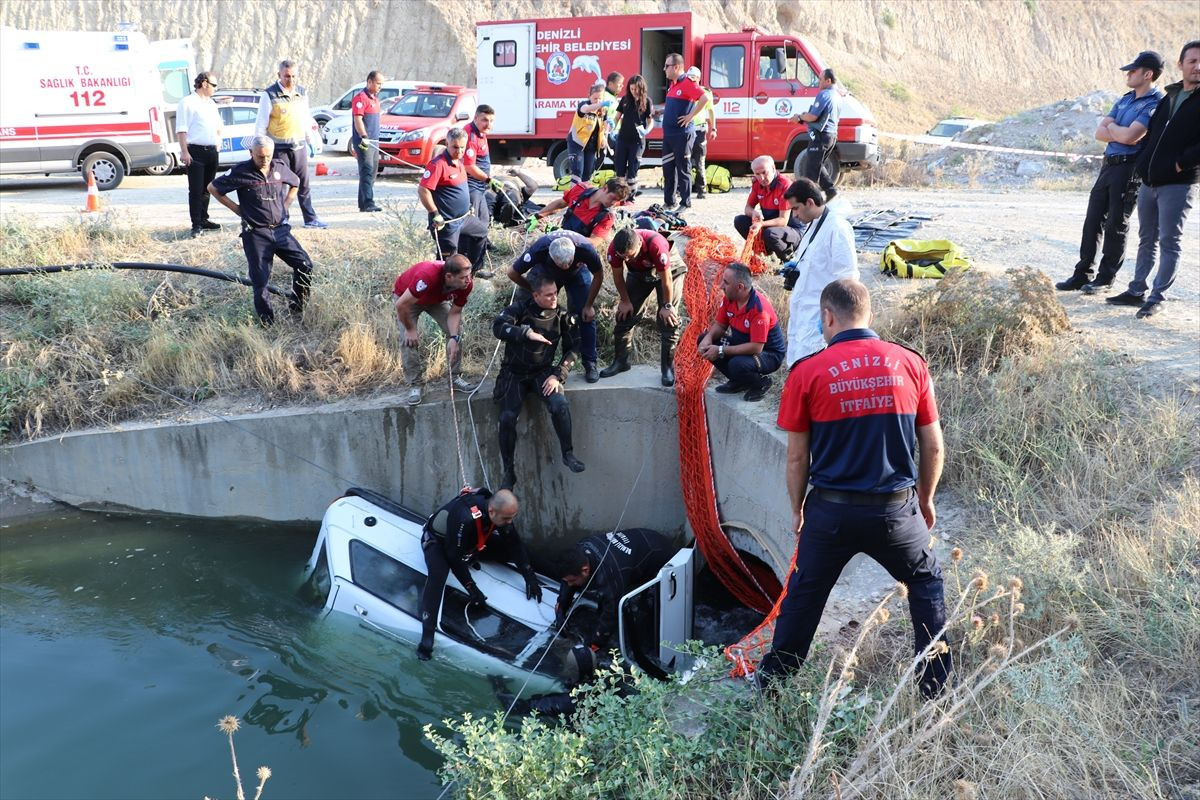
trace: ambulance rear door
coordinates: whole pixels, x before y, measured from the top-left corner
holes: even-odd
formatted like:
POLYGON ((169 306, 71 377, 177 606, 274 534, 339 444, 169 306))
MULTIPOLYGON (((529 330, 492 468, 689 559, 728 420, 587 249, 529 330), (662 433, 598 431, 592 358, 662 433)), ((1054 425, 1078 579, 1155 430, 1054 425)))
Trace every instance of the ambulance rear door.
POLYGON ((534 59, 535 23, 480 24, 477 28, 477 82, 480 102, 495 108, 495 118, 489 135, 532 134, 534 130, 535 63, 534 59))

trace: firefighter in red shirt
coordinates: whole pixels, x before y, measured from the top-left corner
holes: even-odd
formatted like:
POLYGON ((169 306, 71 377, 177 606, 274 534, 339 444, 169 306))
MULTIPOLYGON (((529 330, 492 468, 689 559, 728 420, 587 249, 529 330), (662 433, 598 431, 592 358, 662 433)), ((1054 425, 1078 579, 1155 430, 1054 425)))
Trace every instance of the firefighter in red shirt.
POLYGON ((419 318, 424 312, 432 317, 446 336, 447 359, 454 386, 461 391, 472 391, 474 386, 457 373, 461 354, 462 311, 473 288, 469 259, 457 253, 444 262, 428 261, 413 265, 398 276, 393 287, 393 300, 401 335, 401 355, 405 373, 410 389, 407 401, 410 406, 421 403, 424 367, 419 351, 419 318))
POLYGON ((795 564, 775 626, 772 648, 759 669, 766 681, 796 668, 806 657, 829 594, 845 565, 859 551, 870 555, 898 581, 906 585, 918 656, 930 647, 929 657, 917 679, 926 697, 940 693, 951 668, 951 657, 940 641, 945 619, 942 573, 929 539, 936 520, 934 496, 942 470, 944 448, 931 378, 923 358, 900 345, 881 341, 871 328, 870 294, 861 282, 843 278, 827 284, 820 297, 820 309, 827 348, 797 362, 785 383, 777 422, 788 434, 786 480, 792 507, 792 525, 798 536, 795 564))
POLYGON ((778 370, 785 356, 786 344, 779 319, 768 298, 756 290, 748 266, 739 262, 731 262, 725 269, 722 276, 723 301, 709 330, 702 335, 698 344, 698 353, 729 379, 715 388, 718 393, 729 394, 744 392, 744 401, 755 402, 762 400, 772 384, 770 374, 778 370))
POLYGON ((566 190, 561 198, 555 198, 532 216, 529 225, 530 231, 536 226, 536 221, 544 219, 565 208, 561 227, 588 237, 597 249, 601 248, 611 235, 614 225, 611 208, 628 200, 631 194, 631 189, 626 178, 614 177, 599 188, 586 183, 575 182, 566 190))
POLYGON ((684 279, 687 269, 682 259, 672 255, 671 245, 665 237, 653 230, 622 228, 615 236, 607 254, 618 296, 614 334, 614 362, 599 373, 601 378, 608 378, 630 369, 628 355, 633 330, 651 293, 656 294, 658 309, 656 321, 660 336, 660 361, 663 386, 674 386, 673 357, 679 334, 679 317, 674 305, 677 300, 682 300, 684 279))
POLYGON ((429 228, 434 238, 437 258, 442 260, 460 252, 470 260, 474 274, 481 269, 487 246, 487 226, 471 214, 467 172, 463 163, 466 146, 467 134, 461 127, 448 131, 446 149, 430 161, 420 179, 417 192, 418 200, 429 214, 429 228))

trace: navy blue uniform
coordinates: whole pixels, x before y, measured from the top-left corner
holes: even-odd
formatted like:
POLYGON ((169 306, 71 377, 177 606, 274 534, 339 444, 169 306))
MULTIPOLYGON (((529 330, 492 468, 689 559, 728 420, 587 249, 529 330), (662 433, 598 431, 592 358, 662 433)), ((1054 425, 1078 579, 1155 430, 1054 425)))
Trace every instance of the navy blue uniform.
POLYGON ((685 126, 679 124, 678 119, 691 113, 696 103, 704 99, 703 90, 694 82, 685 76, 678 80, 668 89, 664 104, 662 132, 663 151, 662 162, 664 181, 664 199, 667 206, 674 205, 677 185, 682 206, 690 208, 691 194, 691 154, 696 134, 695 123, 689 123, 685 126))
POLYGON ((276 255, 293 269, 293 297, 289 307, 295 313, 301 313, 311 285, 312 262, 308 254, 295 239, 286 220, 286 199, 291 187, 300 187, 300 178, 280 161, 272 161, 265 176, 251 159, 236 165, 226 174, 217 177, 211 185, 224 196, 236 190, 242 218, 242 242, 248 265, 248 272, 252 285, 255 312, 264 324, 270 324, 275 320, 267 288, 270 279, 272 260, 276 255))
MULTIPOLYGON (((597 629, 585 637, 585 642, 605 650, 618 644, 613 635, 617 632, 618 604, 624 595, 655 577, 677 551, 669 539, 660 533, 649 529, 636 528, 585 537, 578 545, 587 557, 591 572, 588 594, 595 594, 598 607, 597 629)), ((565 615, 580 591, 563 582, 558 601, 559 614, 565 615)))
MULTIPOLYGON (((777 421, 782 429, 809 435, 811 491, 804 502, 804 515, 796 552, 796 560, 775 625, 773 646, 760 668, 768 677, 792 669, 805 659, 830 592, 844 567, 855 554, 863 551, 882 565, 894 579, 906 584, 915 633, 915 651, 922 652, 945 624, 942 575, 914 489, 918 479, 918 466, 914 455, 918 429, 939 422, 929 371, 920 356, 896 344, 884 342, 870 329, 851 329, 835 335, 827 348, 797 362, 786 382, 777 421)), ((930 660, 920 681, 925 694, 938 693, 952 665, 948 654, 930 660)))
MULTIPOLYGON (((593 280, 603 280, 603 264, 600 256, 586 236, 573 231, 563 230, 541 236, 513 264, 513 270, 522 275, 539 265, 545 273, 553 278, 558 287, 566 290, 569 310, 578 317, 587 301, 593 280), (571 265, 566 269, 559 268, 550 257, 549 249, 553 239, 567 236, 575 245, 575 256, 571 265)), ((598 359, 596 323, 594 319, 587 322, 579 321, 580 350, 584 364, 595 365, 598 359)))

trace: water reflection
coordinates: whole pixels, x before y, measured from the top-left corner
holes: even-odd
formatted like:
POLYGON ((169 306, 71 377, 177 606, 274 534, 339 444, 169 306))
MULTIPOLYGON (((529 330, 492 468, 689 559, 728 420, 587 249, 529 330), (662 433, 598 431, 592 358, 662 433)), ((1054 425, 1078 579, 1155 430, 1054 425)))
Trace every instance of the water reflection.
POLYGON ((498 708, 486 682, 439 662, 418 663, 411 651, 341 615, 321 619, 294 594, 302 565, 315 539, 316 529, 68 513, 23 521, 0 530, 0 797, 188 797, 228 794, 228 753, 212 724, 228 712, 244 719, 237 746, 249 761, 271 765, 275 797, 395 797, 399 785, 413 797, 436 796, 438 757, 422 735, 423 726, 466 711, 486 713, 498 708), (46 726, 47 713, 72 721, 68 726, 46 726), (63 753, 70 753, 74 768, 61 769, 63 753))

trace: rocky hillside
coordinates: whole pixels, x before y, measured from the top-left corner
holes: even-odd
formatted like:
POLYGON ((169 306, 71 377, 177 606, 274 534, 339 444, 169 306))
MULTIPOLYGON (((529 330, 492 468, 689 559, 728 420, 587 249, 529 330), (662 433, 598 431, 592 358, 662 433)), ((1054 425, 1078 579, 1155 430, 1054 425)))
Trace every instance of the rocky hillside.
POLYGON ((225 86, 260 86, 273 78, 275 62, 287 56, 301 63, 303 81, 320 101, 329 100, 375 67, 392 77, 471 82, 474 69, 474 21, 549 16, 564 17, 691 10, 714 26, 735 30, 747 24, 799 33, 811 40, 849 86, 870 104, 883 129, 916 133, 949 113, 993 118, 1058 99, 1122 86, 1118 68, 1142 49, 1158 49, 1173 66, 1183 42, 1200 34, 1200 6, 1193 0, 1159 0, 1144 5, 1088 0, 611 0, 291 0, 221 0, 187 3, 144 0, 7 0, 0 5, 0 24, 29 29, 111 30, 120 21, 134 22, 152 38, 194 37, 201 66, 217 69, 225 86))

